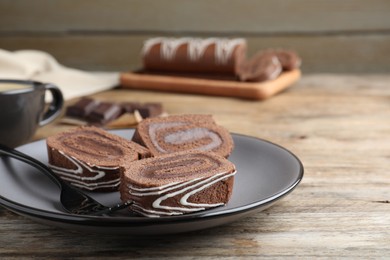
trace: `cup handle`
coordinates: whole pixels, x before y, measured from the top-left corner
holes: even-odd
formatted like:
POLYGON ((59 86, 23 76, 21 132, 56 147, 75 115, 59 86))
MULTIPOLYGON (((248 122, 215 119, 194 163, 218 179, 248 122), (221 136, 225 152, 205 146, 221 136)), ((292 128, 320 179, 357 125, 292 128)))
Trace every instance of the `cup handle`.
POLYGON ((52 96, 52 100, 43 116, 42 120, 40 121, 39 126, 42 126, 47 124, 51 122, 60 115, 62 107, 63 107, 64 101, 62 93, 58 87, 52 84, 44 84, 45 89, 47 92, 47 90, 51 92, 52 96))

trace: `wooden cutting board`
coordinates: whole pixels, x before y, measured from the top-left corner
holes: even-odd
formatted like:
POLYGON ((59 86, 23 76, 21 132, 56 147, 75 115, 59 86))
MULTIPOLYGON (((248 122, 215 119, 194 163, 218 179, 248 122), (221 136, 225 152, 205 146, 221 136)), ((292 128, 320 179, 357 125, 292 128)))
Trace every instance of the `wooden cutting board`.
POLYGON ((241 98, 257 100, 264 100, 284 90, 300 79, 301 75, 301 71, 298 69, 296 70, 283 72, 279 77, 273 80, 262 82, 243 82, 224 80, 207 79, 158 75, 136 73, 130 72, 122 73, 120 79, 121 86, 124 88, 173 92, 199 94, 220 96, 241 98))

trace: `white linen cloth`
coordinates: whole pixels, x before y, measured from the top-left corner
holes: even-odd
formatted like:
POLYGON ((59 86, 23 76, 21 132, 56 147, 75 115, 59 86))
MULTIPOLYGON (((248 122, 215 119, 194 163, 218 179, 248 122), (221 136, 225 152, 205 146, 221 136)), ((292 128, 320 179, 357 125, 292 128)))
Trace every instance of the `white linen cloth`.
POLYGON ((39 81, 45 83, 51 83, 60 88, 65 99, 69 99, 95 93, 115 87, 119 85, 119 72, 89 72, 66 67, 58 63, 55 58, 46 52, 35 50, 30 50, 8 51, 0 48, 0 79, 9 79, 30 80, 39 81))

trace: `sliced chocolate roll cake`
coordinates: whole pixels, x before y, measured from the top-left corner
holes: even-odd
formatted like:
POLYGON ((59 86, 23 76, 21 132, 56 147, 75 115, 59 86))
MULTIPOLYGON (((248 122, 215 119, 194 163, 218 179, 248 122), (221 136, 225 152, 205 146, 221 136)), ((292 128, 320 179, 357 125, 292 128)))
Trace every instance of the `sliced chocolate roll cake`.
POLYGON ((148 148, 153 156, 181 151, 197 150, 198 151, 211 151, 225 157, 229 156, 233 149, 234 144, 230 133, 224 128, 216 124, 211 115, 174 115, 166 117, 149 118, 140 122, 136 130, 132 140, 148 148))
POLYGON ((47 138, 47 144, 49 161, 49 165, 56 174, 73 185, 86 190, 97 191, 107 191, 118 190, 120 182, 120 166, 126 161, 135 161, 150 156, 149 150, 133 142, 107 132, 96 127, 80 127, 47 138))
POLYGON ((121 171, 121 182, 120 189, 121 199, 125 202, 132 201, 131 209, 139 214, 150 217, 171 216, 195 212, 223 205, 229 201, 232 193, 235 171, 235 165, 223 157, 213 153, 205 152, 189 151, 191 152, 180 152, 149 158, 124 165, 121 171))

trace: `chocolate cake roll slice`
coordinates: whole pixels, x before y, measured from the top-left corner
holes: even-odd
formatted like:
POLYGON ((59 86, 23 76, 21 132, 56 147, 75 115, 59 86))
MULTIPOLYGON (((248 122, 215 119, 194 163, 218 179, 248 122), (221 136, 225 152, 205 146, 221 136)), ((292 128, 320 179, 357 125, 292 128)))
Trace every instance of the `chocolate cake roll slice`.
POLYGON ((135 161, 150 156, 149 150, 133 142, 107 132, 96 127, 80 127, 47 138, 47 145, 49 164, 53 171, 63 179, 75 186, 86 190, 95 191, 109 191, 118 190, 120 179, 120 167, 124 162, 135 161))
POLYGON ((289 71, 290 70, 298 69, 301 65, 302 60, 301 59, 296 52, 289 50, 280 49, 276 49, 276 50, 271 49, 266 51, 264 51, 275 55, 276 55, 282 66, 283 70, 289 71))
POLYGON ((241 81, 258 82, 272 80, 278 77, 282 71, 282 66, 276 54, 272 52, 260 52, 252 58, 241 65, 239 69, 239 77, 241 81))
POLYGON ((298 69, 301 65, 302 61, 301 59, 295 51, 280 49, 269 49, 259 52, 265 55, 275 55, 278 59, 280 63, 282 66, 283 70, 291 70, 298 69))
POLYGON ((231 196, 233 188, 234 176, 236 172, 234 164, 223 157, 209 152, 203 152, 192 151, 188 152, 181 152, 149 158, 124 165, 121 171, 121 179, 120 192, 121 198, 124 202, 131 201, 134 203, 129 207, 134 211, 144 216, 153 217, 181 215, 187 213, 196 212, 226 204, 229 200, 231 196))
POLYGON ((135 133, 132 140, 148 148, 153 156, 156 156, 181 151, 197 150, 198 151, 211 151, 225 157, 229 156, 233 149, 234 144, 230 133, 224 128, 216 124, 211 115, 171 115, 173 116, 150 118, 146 119, 140 122, 136 129, 135 133))

